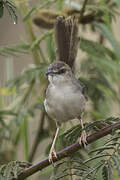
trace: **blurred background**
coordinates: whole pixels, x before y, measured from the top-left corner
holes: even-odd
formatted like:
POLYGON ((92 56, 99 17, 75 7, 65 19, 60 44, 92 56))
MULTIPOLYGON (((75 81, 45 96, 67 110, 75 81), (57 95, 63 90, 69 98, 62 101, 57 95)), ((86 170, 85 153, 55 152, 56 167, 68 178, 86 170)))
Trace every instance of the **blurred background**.
MULTIPOLYGON (((93 122, 97 120, 104 119, 112 116, 119 117, 120 109, 120 96, 119 98, 120 88, 119 76, 120 74, 120 44, 119 42, 120 38, 119 31, 120 25, 119 0, 101 1, 94 0, 86 2, 78 0, 74 1, 64 0, 38 0, 34 2, 29 0, 21 0, 23 1, 12 0, 17 8, 16 13, 18 17, 18 21, 16 25, 5 7, 3 16, 0 20, 0 147, 0 164, 6 164, 13 160, 26 161, 33 163, 39 162, 39 161, 48 156, 49 151, 56 128, 55 122, 46 116, 43 104, 45 92, 48 82, 45 76, 45 73, 49 64, 55 60, 56 52, 54 37, 53 27, 55 20, 58 15, 62 15, 66 16, 73 15, 77 16, 79 20, 79 33, 80 39, 79 48, 75 65, 75 73, 77 77, 85 85, 88 96, 88 101, 86 111, 84 115, 85 123, 93 122), (85 8, 83 8, 83 4, 85 4, 85 8)), ((48 168, 29 179, 41 179, 48 180, 52 174, 51 179, 54 179, 53 170, 52 168, 48 168)), ((60 134, 61 135, 69 129, 80 123, 76 120, 63 125, 60 134)), ((56 148, 58 150, 64 147, 63 142, 62 146, 59 139, 56 148)), ((113 172, 115 180, 119 179, 120 173, 113 172)), ((92 149, 98 146, 101 142, 90 147, 92 149)), ((89 156, 83 153, 82 156, 88 157, 89 156)), ((102 179, 98 175, 97 180, 102 179)), ((66 179, 70 179, 69 177, 65 177, 66 179)), ((77 177, 72 178, 77 180, 77 177)))

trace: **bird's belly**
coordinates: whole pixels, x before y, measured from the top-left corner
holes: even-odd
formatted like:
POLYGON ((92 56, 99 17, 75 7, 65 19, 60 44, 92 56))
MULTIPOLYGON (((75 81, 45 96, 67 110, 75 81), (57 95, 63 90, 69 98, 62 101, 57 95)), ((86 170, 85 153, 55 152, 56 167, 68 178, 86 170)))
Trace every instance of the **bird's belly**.
POLYGON ((45 108, 49 116, 54 119, 60 123, 73 119, 80 116, 81 114, 84 110, 85 103, 85 99, 83 95, 79 92, 74 93, 71 89, 57 89, 53 88, 52 88, 50 93, 49 91, 49 95, 45 100, 44 105, 45 103, 45 108))

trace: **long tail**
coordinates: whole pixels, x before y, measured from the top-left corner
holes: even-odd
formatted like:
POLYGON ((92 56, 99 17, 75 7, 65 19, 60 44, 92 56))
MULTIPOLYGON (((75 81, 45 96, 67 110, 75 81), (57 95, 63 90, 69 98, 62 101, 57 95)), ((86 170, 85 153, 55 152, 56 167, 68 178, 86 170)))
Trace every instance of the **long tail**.
POLYGON ((74 17, 70 17, 65 19, 64 17, 60 16, 58 16, 55 25, 55 35, 57 50, 57 60, 63 61, 67 64, 73 69, 74 62, 76 58, 78 47, 78 41, 79 43, 78 36, 78 20, 74 17))

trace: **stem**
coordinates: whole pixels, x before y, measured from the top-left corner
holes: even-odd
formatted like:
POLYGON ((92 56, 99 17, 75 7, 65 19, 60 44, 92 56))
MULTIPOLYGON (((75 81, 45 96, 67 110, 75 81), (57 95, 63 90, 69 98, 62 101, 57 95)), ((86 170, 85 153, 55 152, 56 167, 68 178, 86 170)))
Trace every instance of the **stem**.
POLYGON ((31 46, 31 50, 34 50, 37 46, 38 48, 38 44, 47 37, 51 35, 52 33, 53 35, 53 30, 52 30, 48 31, 48 32, 41 35, 39 36, 41 37, 39 37, 33 42, 31 46))
MULTIPOLYGON (((47 158, 38 163, 34 165, 33 165, 22 172, 18 175, 18 178, 13 178, 10 180, 22 180, 26 178, 43 169, 49 166, 50 165, 52 164, 50 163, 48 158, 47 158)), ((111 133, 113 129, 116 130, 119 128, 120 128, 120 121, 117 122, 107 126, 96 132, 87 137, 87 140, 88 144, 89 144, 107 135, 111 133)), ((54 161, 55 162, 60 160, 66 157, 68 157, 73 153, 74 153, 83 147, 81 146, 83 145, 78 144, 80 143, 78 142, 74 144, 73 144, 70 146, 69 146, 57 153, 57 159, 55 158, 53 159, 54 161)))
POLYGON ((46 59, 42 50, 41 46, 39 44, 39 49, 40 55, 44 63, 45 61, 46 63, 46 59))
POLYGON ((27 162, 28 160, 28 148, 29 150, 28 145, 28 134, 27 130, 28 126, 27 122, 27 118, 25 117, 23 120, 22 129, 22 133, 23 131, 22 135, 23 133, 24 145, 25 159, 27 162))
POLYGON ((24 95, 21 101, 20 106, 24 105, 27 101, 27 100, 30 95, 35 84, 35 80, 33 79, 31 82, 30 86, 29 86, 24 94, 24 95))
POLYGON ((81 18, 82 20, 85 10, 85 8, 87 4, 88 0, 84 0, 83 6, 81 10, 80 20, 81 18))
POLYGON ((29 162, 32 162, 35 154, 40 141, 40 136, 43 132, 43 128, 44 122, 45 113, 42 112, 41 117, 40 115, 40 119, 39 123, 40 121, 39 125, 35 140, 34 141, 34 142, 31 152, 29 156, 29 162))
MULTIPOLYGON (((29 18, 25 23, 26 27, 26 31, 30 41, 31 44, 36 38, 33 31, 32 26, 31 19, 29 18)), ((22 16, 26 16, 24 15, 27 14, 28 10, 26 4, 26 3, 24 0, 21 4, 21 2, 19 3, 20 9, 22 13, 22 16)), ((38 65, 40 64, 40 59, 38 51, 37 51, 35 48, 33 52, 32 50, 32 54, 34 59, 35 64, 38 65)))
POLYGON ((69 172, 69 176, 70 176, 69 180, 73 180, 72 175, 71 160, 71 157, 67 157, 68 161, 68 166, 69 170, 68 168, 69 172))

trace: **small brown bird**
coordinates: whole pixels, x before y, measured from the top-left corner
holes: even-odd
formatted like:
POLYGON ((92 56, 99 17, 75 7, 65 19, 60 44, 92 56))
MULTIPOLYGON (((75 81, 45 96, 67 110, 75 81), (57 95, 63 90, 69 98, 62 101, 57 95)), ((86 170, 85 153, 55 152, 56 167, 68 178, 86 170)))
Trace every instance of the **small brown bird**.
MULTIPOLYGON (((57 158, 57 156, 54 148, 58 133, 62 123, 77 118, 80 120, 82 128, 84 128, 83 125, 81 117, 82 113, 84 110, 87 99, 84 93, 84 87, 81 85, 79 80, 77 80, 71 68, 73 66, 73 62, 76 56, 76 48, 70 49, 70 45, 72 47, 75 42, 77 34, 71 34, 75 31, 74 30, 73 28, 77 28, 76 24, 76 20, 72 19, 73 20, 66 20, 61 22, 66 25, 65 26, 66 30, 69 30, 69 34, 70 36, 67 43, 62 46, 67 47, 67 51, 69 48, 70 52, 69 53, 64 50, 66 49, 59 50, 58 48, 58 58, 63 57, 62 59, 67 58, 66 63, 62 61, 56 61, 51 64, 50 65, 46 74, 48 77, 49 83, 50 83, 47 89, 46 93, 46 97, 44 103, 45 109, 48 115, 49 116, 56 121, 57 129, 49 155, 49 161, 53 163, 53 156, 57 158), (73 42, 72 46, 70 43, 70 38, 73 42), (70 63, 71 67, 68 64, 70 63), (73 54, 72 50, 74 50, 73 54), (65 56, 62 55, 65 54, 65 56)), ((83 130, 80 139, 80 145, 82 142, 85 147, 86 145, 86 134, 85 130, 83 130)), ((61 40, 59 36, 58 41, 59 39, 59 45, 57 44, 59 48, 63 45, 61 40)), ((57 32, 58 36, 59 35, 61 33, 57 32)))

